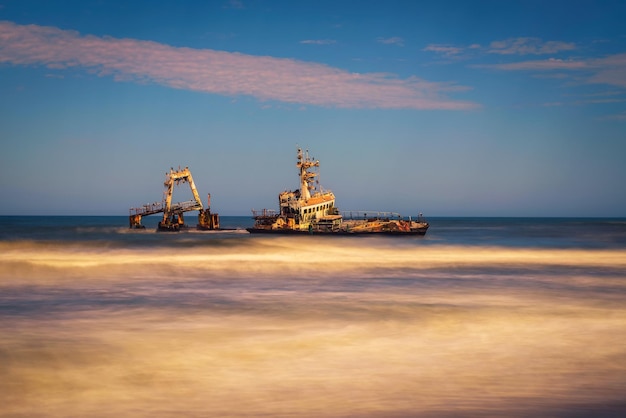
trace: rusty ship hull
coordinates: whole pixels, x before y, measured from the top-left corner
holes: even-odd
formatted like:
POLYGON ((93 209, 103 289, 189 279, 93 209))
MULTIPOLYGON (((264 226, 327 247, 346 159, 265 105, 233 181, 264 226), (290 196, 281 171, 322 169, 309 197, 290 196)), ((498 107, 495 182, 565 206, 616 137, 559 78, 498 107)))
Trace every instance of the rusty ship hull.
POLYGON ((378 236, 382 235, 395 236, 425 236, 429 226, 416 229, 412 229, 408 231, 388 230, 382 231, 378 230, 364 231, 360 231, 340 230, 336 231, 314 230, 309 231, 307 230, 279 229, 247 228, 246 230, 252 234, 264 234, 287 235, 314 235, 337 236, 378 236))

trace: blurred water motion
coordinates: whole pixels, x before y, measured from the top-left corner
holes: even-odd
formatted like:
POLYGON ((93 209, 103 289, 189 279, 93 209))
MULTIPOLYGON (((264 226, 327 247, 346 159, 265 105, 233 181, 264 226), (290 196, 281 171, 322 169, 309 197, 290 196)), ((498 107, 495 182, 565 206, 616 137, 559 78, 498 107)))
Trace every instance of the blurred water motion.
POLYGON ((173 253, 172 248, 21 241, 0 244, 0 416, 91 417, 209 417, 347 417, 552 416, 557 417, 624 416, 626 409, 626 249, 526 248, 406 244, 391 240, 345 239, 331 240, 303 238, 230 239, 173 253))

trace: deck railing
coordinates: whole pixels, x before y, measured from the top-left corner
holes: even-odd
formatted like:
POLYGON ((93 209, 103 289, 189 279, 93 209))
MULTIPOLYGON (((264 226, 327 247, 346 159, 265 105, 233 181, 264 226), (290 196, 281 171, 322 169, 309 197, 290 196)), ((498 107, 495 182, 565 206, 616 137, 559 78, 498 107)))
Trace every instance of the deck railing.
POLYGON ((156 202, 149 204, 145 204, 141 207, 135 208, 129 208, 130 215, 141 215, 143 216, 163 212, 164 208, 163 202, 156 202))
MULTIPOLYGON (((153 214, 158 213, 164 212, 165 208, 164 202, 155 202, 150 204, 146 204, 141 207, 129 209, 130 215, 140 215, 145 216, 153 214)), ((203 208, 201 203, 194 200, 188 201, 175 203, 171 205, 170 212, 176 212, 180 211, 184 212, 188 211, 199 210, 203 208)))
POLYGON ((344 219, 354 219, 358 220, 363 219, 373 219, 371 218, 380 219, 402 219, 402 216, 398 213, 393 212, 377 211, 365 211, 360 210, 356 211, 342 211, 341 214, 344 219))
POLYGON ((276 210, 272 209, 266 209, 258 210, 252 209, 252 213, 254 218, 263 217, 272 217, 277 215, 277 214, 276 210))

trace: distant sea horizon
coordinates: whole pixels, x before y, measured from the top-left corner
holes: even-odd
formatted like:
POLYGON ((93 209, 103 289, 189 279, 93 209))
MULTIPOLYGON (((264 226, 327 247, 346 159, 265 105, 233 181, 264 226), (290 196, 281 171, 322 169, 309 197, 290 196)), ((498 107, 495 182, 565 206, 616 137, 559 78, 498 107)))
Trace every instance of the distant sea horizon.
MULTIPOLYGON (((425 217, 431 226, 420 242, 424 245, 442 245, 446 244, 467 245, 490 245, 542 247, 569 248, 576 246, 583 248, 602 248, 626 246, 626 217, 485 217, 425 217)), ((109 238, 114 233, 132 236, 132 232, 143 232, 129 229, 128 216, 118 215, 0 215, 0 241, 24 238, 51 238, 47 234, 56 234, 56 238, 71 240, 77 237, 84 239, 99 239, 98 234, 106 233, 109 238)), ((220 216, 220 227, 224 229, 237 229, 244 230, 254 225, 253 216, 220 216)), ((196 212, 185 213, 185 223, 190 229, 179 234, 196 233, 201 235, 203 231, 195 231, 197 216, 196 212)), ((142 222, 148 232, 154 232, 161 217, 157 215, 143 217, 142 222)), ((405 240, 409 237, 396 237, 405 240)), ((214 233, 220 231, 204 231, 214 233)))

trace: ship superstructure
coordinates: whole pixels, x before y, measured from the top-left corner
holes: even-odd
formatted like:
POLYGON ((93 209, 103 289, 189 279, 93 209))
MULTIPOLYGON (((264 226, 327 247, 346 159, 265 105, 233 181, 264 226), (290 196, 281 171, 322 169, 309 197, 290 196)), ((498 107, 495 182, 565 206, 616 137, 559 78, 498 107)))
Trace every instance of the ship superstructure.
POLYGON ((285 191, 279 194, 279 213, 266 209, 259 211, 253 210, 254 227, 246 229, 252 233, 298 233, 321 234, 368 234, 375 233, 424 235, 430 225, 420 216, 417 220, 405 219, 395 213, 393 217, 388 215, 370 211, 368 217, 367 212, 359 211, 350 212, 350 216, 344 218, 335 205, 335 196, 330 190, 323 190, 315 179, 319 174, 319 161, 310 157, 308 152, 298 148, 297 153, 297 166, 299 170, 300 188, 294 191, 285 191), (352 213, 361 213, 365 216, 353 216, 352 213))
POLYGON ((266 230, 307 231, 322 224, 331 227, 340 224, 341 218, 335 206, 335 197, 331 190, 322 190, 315 178, 319 175, 320 162, 310 157, 308 150, 304 152, 298 148, 296 165, 299 170, 300 188, 294 191, 285 191, 279 194, 279 214, 271 210, 253 211, 256 226, 266 230))

